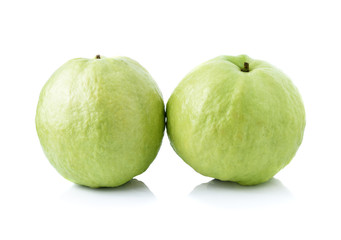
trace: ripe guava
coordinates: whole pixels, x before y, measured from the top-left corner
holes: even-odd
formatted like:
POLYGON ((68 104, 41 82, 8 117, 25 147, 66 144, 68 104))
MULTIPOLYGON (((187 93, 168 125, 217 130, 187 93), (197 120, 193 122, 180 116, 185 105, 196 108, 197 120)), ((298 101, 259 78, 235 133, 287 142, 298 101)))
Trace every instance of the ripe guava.
POLYGON ((239 56, 220 56, 204 63, 194 69, 181 81, 172 94, 167 104, 167 131, 172 146, 178 155, 195 170, 204 175, 224 181, 232 181, 244 185, 254 185, 267 181, 291 161, 302 142, 305 125, 305 111, 300 94, 289 78, 277 68, 263 61, 252 59, 244 54, 239 56))
POLYGON ((126 57, 107 58, 98 56, 93 59, 78 58, 69 61, 59 68, 51 77, 41 91, 36 113, 36 129, 43 149, 50 162, 63 177, 75 183, 95 188, 100 187, 114 187, 124 184, 147 169, 157 155, 163 137, 165 122, 165 116, 164 105, 161 93, 156 83, 148 72, 137 62, 126 57))

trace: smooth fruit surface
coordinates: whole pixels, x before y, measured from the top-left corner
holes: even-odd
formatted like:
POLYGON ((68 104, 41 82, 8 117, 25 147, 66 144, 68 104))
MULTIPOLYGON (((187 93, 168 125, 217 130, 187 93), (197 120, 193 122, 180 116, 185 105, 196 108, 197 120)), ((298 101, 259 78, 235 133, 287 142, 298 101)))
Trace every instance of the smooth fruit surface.
POLYGON ((75 183, 92 187, 115 187, 123 184, 145 171, 155 158, 160 147, 164 131, 164 105, 161 93, 157 85, 148 72, 134 60, 124 57, 108 58, 98 56, 93 59, 78 58, 69 61, 59 68, 51 77, 41 91, 36 113, 36 129, 45 154, 51 163, 62 176, 75 183))
POLYGON ((178 155, 195 170, 203 175, 226 181, 233 181, 245 185, 253 185, 267 181, 292 160, 302 141, 305 125, 305 112, 302 100, 297 89, 286 75, 276 68, 266 62, 252 59, 244 54, 239 56, 221 56, 202 64, 189 73, 180 83, 174 91, 167 104, 167 131, 172 146, 178 155))

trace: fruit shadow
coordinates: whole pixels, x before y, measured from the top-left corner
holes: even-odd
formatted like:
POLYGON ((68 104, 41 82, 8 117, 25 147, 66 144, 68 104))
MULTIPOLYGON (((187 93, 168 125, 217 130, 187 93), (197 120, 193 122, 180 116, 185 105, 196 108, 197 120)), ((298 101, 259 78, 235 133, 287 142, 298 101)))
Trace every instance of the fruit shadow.
POLYGON ((202 203, 216 207, 231 208, 246 208, 263 207, 286 203, 292 200, 293 196, 289 190, 278 179, 272 178, 268 182, 253 186, 243 186, 233 182, 226 182, 214 179, 206 183, 203 183, 194 188, 189 195, 190 198, 197 200, 202 203))
POLYGON ((65 201, 71 204, 81 205, 100 206, 124 207, 125 206, 130 207, 148 204, 156 200, 155 196, 143 182, 136 179, 133 179, 121 186, 113 188, 91 188, 75 184, 71 187, 61 196, 61 200, 65 201))

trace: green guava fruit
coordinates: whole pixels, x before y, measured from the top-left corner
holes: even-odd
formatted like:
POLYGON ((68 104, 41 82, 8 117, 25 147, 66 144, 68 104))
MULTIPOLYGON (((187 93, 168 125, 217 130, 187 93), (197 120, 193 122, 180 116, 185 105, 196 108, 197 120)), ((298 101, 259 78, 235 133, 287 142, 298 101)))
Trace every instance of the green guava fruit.
POLYGON ((93 59, 78 58, 69 61, 59 68, 51 77, 41 91, 36 113, 36 129, 44 152, 50 162, 63 177, 75 183, 95 188, 100 187, 114 187, 124 184, 147 169, 157 155, 163 136, 165 124, 165 117, 164 104, 161 93, 156 83, 148 72, 137 62, 126 57, 107 58, 98 56, 93 59))
POLYGON ((266 182, 291 161, 302 142, 305 125, 305 111, 301 97, 297 89, 286 75, 273 66, 263 61, 252 59, 244 54, 239 56, 220 56, 204 63, 193 70, 181 81, 172 94, 167 104, 167 132, 172 146, 176 153, 189 165, 195 170, 203 175, 215 178, 224 181, 232 181, 244 185, 253 185, 266 182))

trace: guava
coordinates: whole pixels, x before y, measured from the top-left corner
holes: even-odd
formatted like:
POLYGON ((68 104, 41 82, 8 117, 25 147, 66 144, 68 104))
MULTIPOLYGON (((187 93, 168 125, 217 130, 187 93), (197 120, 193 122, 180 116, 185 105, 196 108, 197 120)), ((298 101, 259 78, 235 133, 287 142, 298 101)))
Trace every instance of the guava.
POLYGON ((36 113, 36 129, 44 152, 50 162, 61 175, 72 182, 94 188, 101 187, 114 187, 124 184, 147 169, 157 155, 163 136, 165 124, 165 115, 164 104, 161 93, 156 83, 148 72, 138 62, 126 57, 107 58, 98 55, 93 59, 78 58, 68 61, 57 70, 46 83, 41 91, 36 113))
POLYGON ((172 147, 181 158, 196 171, 203 175, 225 181, 232 181, 244 185, 253 185, 265 182, 271 178, 291 161, 302 142, 305 125, 305 110, 300 94, 292 82, 283 72, 266 62, 252 59, 246 55, 238 56, 219 56, 200 65, 193 70, 181 81, 172 94, 167 104, 167 131, 172 147))

